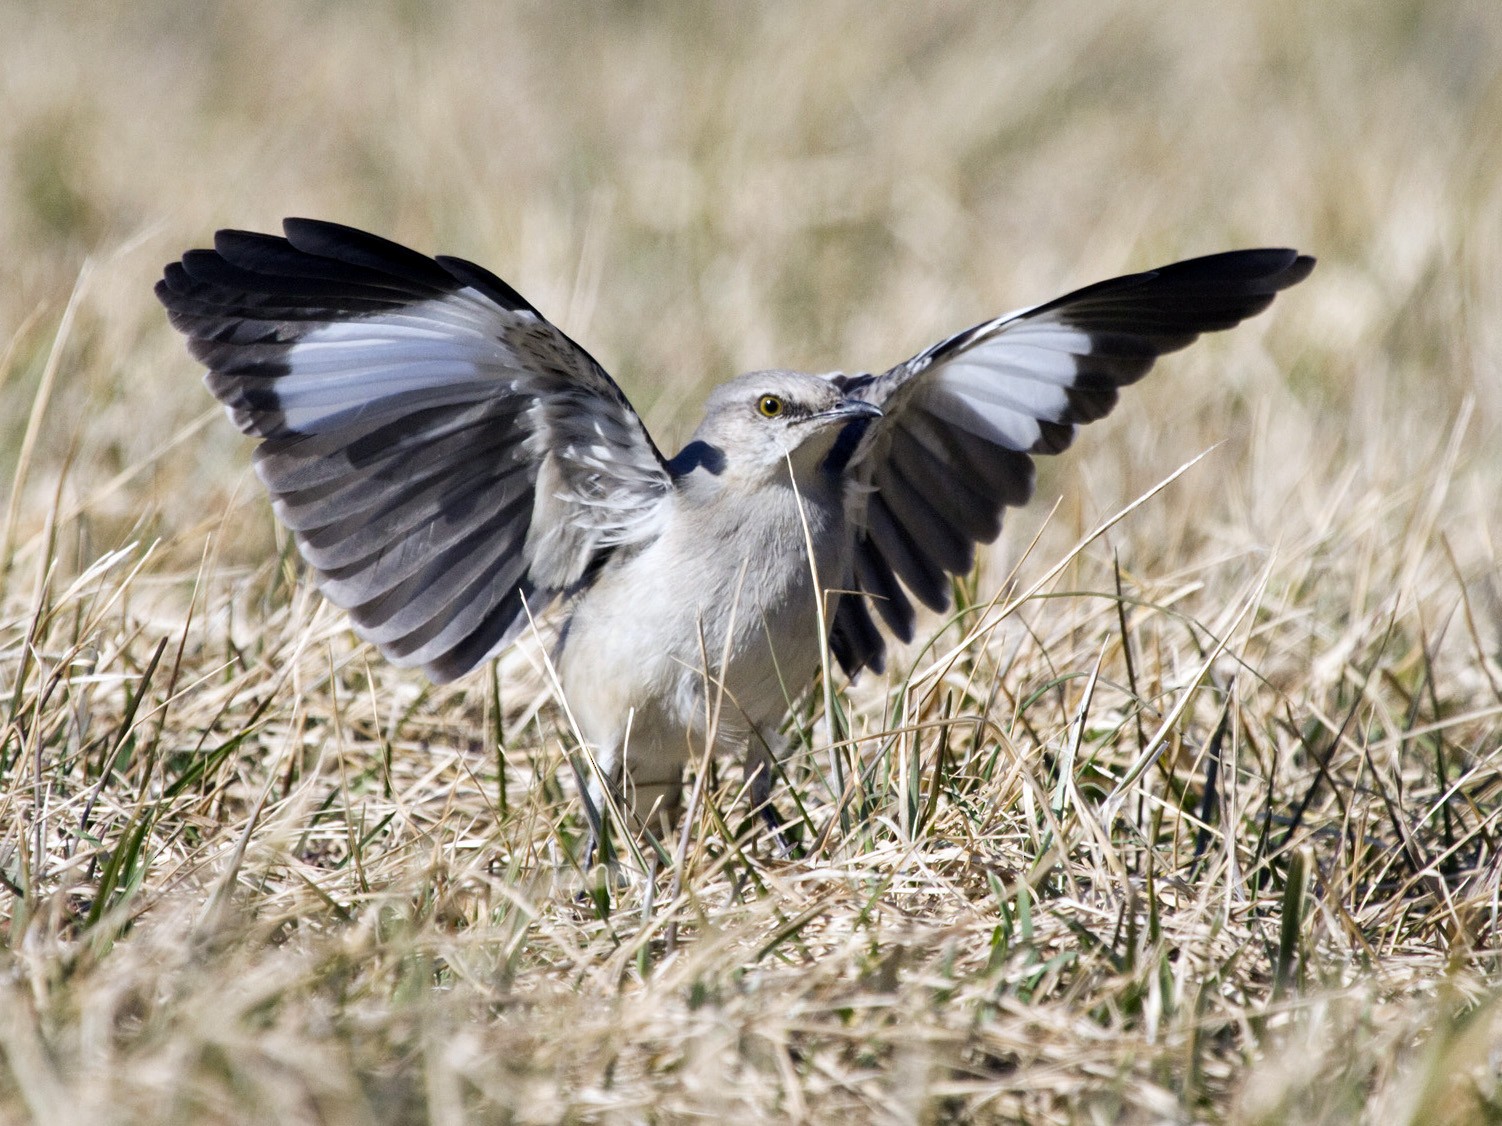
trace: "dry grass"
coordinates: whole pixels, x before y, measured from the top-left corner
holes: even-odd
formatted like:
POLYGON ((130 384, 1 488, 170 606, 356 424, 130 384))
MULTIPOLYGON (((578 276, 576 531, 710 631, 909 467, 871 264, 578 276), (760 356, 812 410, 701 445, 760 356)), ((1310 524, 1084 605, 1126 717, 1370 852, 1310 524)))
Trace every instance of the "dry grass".
POLYGON ((0 557, 0 1121, 452 1122, 722 1118, 907 1121, 1465 1122, 1502 1116, 1498 840, 1502 830, 1502 131, 1502 14, 1493 1, 1350 3, 729 6, 238 3, 93 7, 0 3, 1 456, 13 482, 0 557), (779 861, 753 840, 727 772, 712 784, 681 867, 582 897, 568 735, 528 652, 443 691, 386 667, 308 592, 226 425, 148 292, 160 265, 222 224, 267 228, 288 212, 345 220, 495 267, 615 370, 666 445, 682 434, 708 384, 777 361, 819 370, 889 364, 963 324, 1109 274, 1232 245, 1287 242, 1321 255, 1317 274, 1258 321, 1166 362, 1045 476, 956 614, 879 677, 839 694, 854 741, 835 748, 823 716, 806 715, 790 793, 827 838, 805 858, 779 861), (1206 449, 1209 454, 1099 538, 1074 543, 1206 449))

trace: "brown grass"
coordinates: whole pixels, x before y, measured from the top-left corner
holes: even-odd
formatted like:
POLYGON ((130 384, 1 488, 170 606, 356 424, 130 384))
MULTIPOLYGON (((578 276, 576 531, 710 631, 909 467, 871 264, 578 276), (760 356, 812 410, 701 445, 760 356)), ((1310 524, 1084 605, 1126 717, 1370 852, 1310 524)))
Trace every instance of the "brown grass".
POLYGON ((1498 833, 1502 833, 1502 12, 1491 0, 1421 3, 735 5, 297 4, 0 5, 0 396, 0 453, 12 481, 0 555, 0 1120, 58 1122, 406 1122, 757 1119, 913 1121, 1470 1122, 1502 1116, 1498 833), (1317 273, 1260 319, 1169 360, 1053 467, 948 621, 936 621, 889 674, 838 692, 851 742, 811 709, 783 805, 802 804, 824 847, 784 861, 753 840, 729 770, 713 778, 681 867, 582 896, 567 728, 526 645, 486 675, 438 691, 379 662, 303 582, 233 435, 149 294, 160 265, 223 224, 269 229, 286 213, 339 219, 493 266, 615 371, 666 446, 684 435, 709 384, 755 365, 875 368, 971 322, 1100 277, 1226 246, 1289 243, 1320 255, 1317 273), (1074 544, 1207 449, 1199 461, 1102 536, 1074 544))

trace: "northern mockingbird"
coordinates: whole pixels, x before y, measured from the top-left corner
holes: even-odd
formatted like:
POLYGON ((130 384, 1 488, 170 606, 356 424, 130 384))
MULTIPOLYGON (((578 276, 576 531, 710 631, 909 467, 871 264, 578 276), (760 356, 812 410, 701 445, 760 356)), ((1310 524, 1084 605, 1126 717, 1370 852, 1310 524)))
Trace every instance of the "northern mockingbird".
POLYGON ((1283 248, 1231 251, 1103 282, 964 330, 879 375, 754 371, 715 388, 692 440, 674 457, 663 457, 625 396, 600 365, 505 282, 464 259, 427 256, 367 233, 331 223, 289 218, 283 238, 228 229, 167 267, 155 290, 237 427, 258 439, 254 466, 323 592, 386 657, 443 683, 471 671, 504 648, 551 602, 567 609, 555 661, 570 710, 606 779, 631 782, 637 815, 676 803, 682 767, 714 730, 715 749, 745 751, 754 801, 766 808, 781 719, 816 676, 825 642, 847 675, 883 667, 885 645, 877 620, 903 642, 914 636, 914 598, 937 612, 949 604, 949 578, 972 568, 975 546, 998 537, 1004 507, 1025 504, 1034 488, 1033 454, 1057 454, 1069 445, 1078 424, 1101 418, 1159 356, 1257 313, 1312 270, 1314 259, 1283 248))

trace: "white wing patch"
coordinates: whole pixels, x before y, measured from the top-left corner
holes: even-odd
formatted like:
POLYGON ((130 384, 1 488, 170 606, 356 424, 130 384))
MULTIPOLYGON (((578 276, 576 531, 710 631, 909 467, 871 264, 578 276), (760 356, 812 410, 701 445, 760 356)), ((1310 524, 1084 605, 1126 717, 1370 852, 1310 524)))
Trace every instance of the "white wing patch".
POLYGON ((915 615, 904 588, 935 609, 948 605, 947 576, 971 567, 974 545, 998 535, 1004 506, 1026 503, 1034 483, 1033 453, 1058 453, 1068 446, 1078 425, 1102 417, 1115 405, 1118 388, 1142 378, 1158 355, 1186 346, 1200 333, 1225 329, 1266 308, 1277 292, 1308 276, 1314 261, 1289 250, 1254 250, 1215 255, 1113 280, 980 324, 950 337, 879 376, 835 377, 849 393, 881 407, 884 414, 847 446, 837 445, 848 480, 847 511, 855 536, 856 580, 871 602, 846 594, 837 607, 831 642, 847 672, 880 662, 884 646, 869 613, 873 607, 897 636, 910 640, 915 615))
POLYGON ((242 431, 264 439, 256 454, 256 470, 328 599, 349 611, 358 631, 399 664, 420 665, 436 680, 459 676, 510 642, 528 617, 598 564, 602 553, 656 534, 672 479, 634 410, 599 365, 501 280, 459 259, 431 259, 377 237, 331 224, 289 219, 284 237, 220 231, 213 251, 192 251, 168 267, 156 292, 210 374, 206 380, 242 431))

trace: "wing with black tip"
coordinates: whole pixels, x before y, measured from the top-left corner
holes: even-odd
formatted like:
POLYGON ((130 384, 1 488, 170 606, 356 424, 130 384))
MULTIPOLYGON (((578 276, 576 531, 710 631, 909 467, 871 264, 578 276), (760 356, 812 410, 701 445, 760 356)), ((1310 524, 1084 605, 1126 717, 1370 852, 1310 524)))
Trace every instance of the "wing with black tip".
POLYGON ((260 439, 255 467, 326 597, 350 613, 358 631, 398 664, 421 667, 438 682, 462 675, 504 647, 554 595, 576 583, 609 549, 653 537, 671 481, 661 456, 623 394, 596 362, 502 280, 461 258, 429 257, 350 227, 289 218, 284 238, 241 231, 219 231, 213 250, 194 250, 168 266, 155 291, 195 356, 210 370, 205 381, 243 431, 260 439))
POLYGON ((884 417, 864 426, 853 442, 837 445, 838 469, 850 476, 858 593, 842 595, 831 626, 831 647, 848 673, 881 665, 886 645, 870 613, 871 605, 897 638, 912 639, 915 614, 908 593, 937 611, 949 605, 949 576, 966 573, 973 565, 975 545, 998 537, 1004 507, 1026 504, 1033 492, 1033 454, 1056 454, 1071 445, 1077 425, 1104 417, 1115 405, 1119 388, 1142 378, 1159 356, 1185 347, 1203 333, 1224 330, 1266 309, 1276 294, 1309 276, 1315 260, 1288 249, 1256 249, 1217 254, 1099 283, 1037 306, 988 321, 949 338, 879 376, 834 377, 846 392, 882 407, 884 417))

